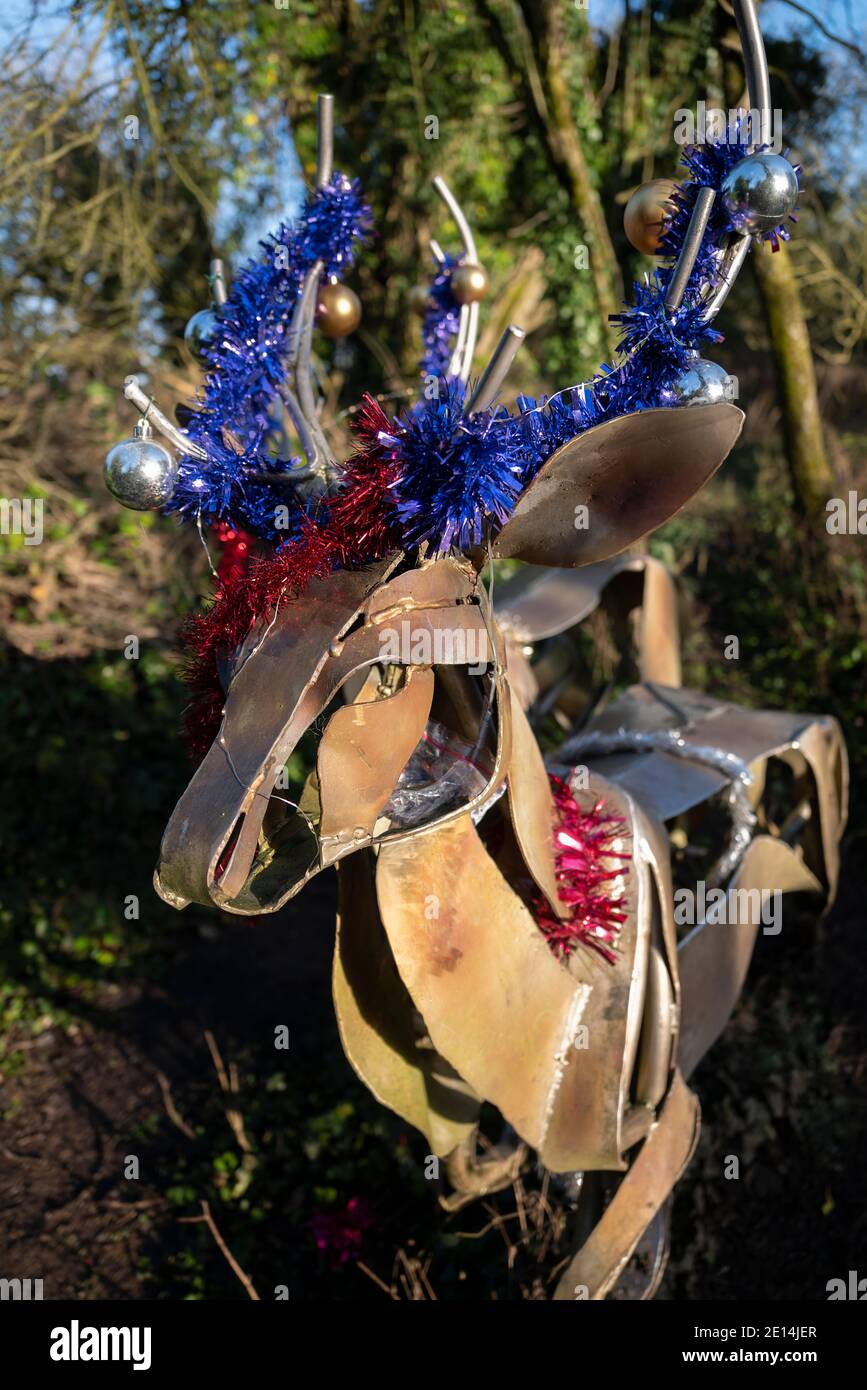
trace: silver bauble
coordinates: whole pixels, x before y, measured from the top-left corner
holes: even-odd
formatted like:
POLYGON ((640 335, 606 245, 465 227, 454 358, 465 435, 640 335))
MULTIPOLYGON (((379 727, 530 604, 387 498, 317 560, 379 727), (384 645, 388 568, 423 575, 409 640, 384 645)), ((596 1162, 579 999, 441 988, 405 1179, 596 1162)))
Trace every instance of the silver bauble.
POLYGON ((207 308, 198 311, 192 316, 186 326, 184 333, 185 342, 192 353, 199 361, 206 365, 210 365, 206 356, 206 350, 212 345, 218 326, 218 320, 217 315, 213 309, 207 308))
POLYGON ((144 511, 159 509, 169 501, 173 493, 177 472, 177 461, 163 446, 153 441, 149 424, 144 419, 135 426, 133 437, 114 446, 105 458, 104 477, 107 488, 117 501, 130 509, 144 511))
POLYGON ((748 155, 732 168, 722 182, 721 191, 725 207, 737 231, 743 234, 758 234, 769 231, 786 221, 797 205, 799 194, 799 185, 796 171, 784 157, 768 150, 748 155))
POLYGON ((686 364, 662 391, 662 403, 667 406, 690 406, 710 404, 733 399, 733 380, 721 365, 700 357, 696 353, 691 354, 686 364))

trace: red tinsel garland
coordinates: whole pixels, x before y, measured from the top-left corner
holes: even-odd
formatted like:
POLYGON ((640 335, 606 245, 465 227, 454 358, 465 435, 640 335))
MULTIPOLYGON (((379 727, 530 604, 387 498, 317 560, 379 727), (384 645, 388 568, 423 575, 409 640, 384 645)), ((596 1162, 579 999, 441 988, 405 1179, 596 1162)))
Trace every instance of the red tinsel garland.
POLYGON ((556 916, 545 898, 540 896, 533 901, 537 923, 553 952, 562 960, 567 960, 579 944, 591 947, 611 963, 615 962, 617 934, 626 918, 626 899, 624 895, 612 896, 607 884, 627 872, 625 867, 607 867, 611 861, 629 861, 632 855, 612 849, 612 842, 628 828, 623 818, 604 813, 604 802, 598 801, 588 813, 583 811, 563 779, 550 775, 555 808, 555 861, 560 900, 571 907, 570 917, 563 922, 556 916))
POLYGON ((222 554, 217 568, 218 592, 220 592, 229 584, 240 578, 244 573, 250 554, 250 548, 254 541, 254 537, 243 530, 234 528, 229 522, 221 521, 216 523, 213 529, 222 547, 222 554))
POLYGON ((224 698, 219 676, 219 657, 233 653, 258 619, 271 615, 279 601, 300 596, 315 578, 322 578, 336 568, 353 568, 380 558, 399 545, 399 532, 389 490, 394 464, 379 442, 379 433, 388 428, 388 419, 374 398, 365 395, 355 427, 360 446, 343 468, 340 489, 323 510, 323 521, 303 516, 300 536, 269 558, 253 558, 245 565, 230 564, 224 575, 221 565, 220 584, 210 609, 189 619, 180 632, 187 655, 186 680, 193 694, 184 719, 192 755, 203 758, 220 729, 224 698))

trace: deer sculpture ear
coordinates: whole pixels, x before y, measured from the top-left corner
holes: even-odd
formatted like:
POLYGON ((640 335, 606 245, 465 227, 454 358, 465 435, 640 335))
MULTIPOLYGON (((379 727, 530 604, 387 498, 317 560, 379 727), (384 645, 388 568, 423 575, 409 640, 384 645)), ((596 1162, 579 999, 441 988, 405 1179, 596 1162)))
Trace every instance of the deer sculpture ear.
POLYGON ((745 416, 735 405, 724 402, 701 406, 646 410, 604 422, 570 440, 551 456, 521 496, 511 516, 493 542, 493 555, 547 566, 572 567, 601 561, 622 551, 675 515, 721 466, 739 436, 745 416))

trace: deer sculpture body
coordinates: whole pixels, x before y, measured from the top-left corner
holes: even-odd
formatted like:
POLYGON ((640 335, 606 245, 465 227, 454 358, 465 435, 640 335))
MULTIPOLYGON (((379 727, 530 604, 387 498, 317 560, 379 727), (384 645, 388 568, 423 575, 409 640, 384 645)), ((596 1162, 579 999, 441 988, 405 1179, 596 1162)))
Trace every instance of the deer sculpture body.
MULTIPOLYGON (((737 708, 681 688, 676 598, 666 569, 628 548, 679 510, 714 474, 738 439, 744 415, 729 399, 627 412, 587 428, 554 448, 495 527, 445 546, 384 544, 363 564, 326 566, 298 591, 286 582, 220 657, 219 729, 166 828, 155 878, 157 892, 176 908, 194 901, 247 917, 277 911, 320 870, 337 866, 340 895, 332 990, 343 1044, 352 1066, 378 1099, 425 1135, 432 1153, 446 1160, 455 1205, 512 1181, 530 1149, 547 1169, 577 1184, 576 1249, 554 1297, 651 1297, 665 1265, 668 1199, 698 1140, 699 1107, 687 1080, 728 1019, 741 990, 769 892, 811 891, 833 896, 846 809, 846 757, 833 719, 737 708), (600 605, 635 649, 639 681, 613 702, 577 706, 570 655, 583 622, 600 605), (710 889, 687 922, 677 920, 672 844, 714 826, 703 886, 710 889), (503 1148, 480 1161, 476 1141, 481 1102, 495 1104, 507 1126, 503 1148), (525 567, 492 594, 484 576, 495 559, 521 560, 525 567), (298 787, 290 785, 297 752, 316 733, 315 755, 298 787), (791 805, 784 815, 768 797, 782 769, 791 805)), ((309 434, 309 477, 326 451, 304 374, 318 262, 301 290, 288 352, 296 386, 283 397, 300 435, 309 434)), ((751 4, 737 6, 754 105, 768 109, 767 72, 751 4)), ((700 310, 715 315, 748 248, 749 235, 728 235, 700 310)), ((708 201, 699 198, 668 291, 674 313, 707 223, 708 201)), ((513 329, 466 406, 465 420, 491 403, 521 335, 513 329)), ((465 381, 471 364, 478 305, 462 307, 450 373, 465 381)), ((151 417, 188 456, 194 446, 148 405, 151 417)), ((470 254, 475 251, 461 212, 441 186, 470 254)))
MULTIPOLYGON (((559 1297, 606 1296, 693 1153, 699 1107, 685 1080, 724 1025, 739 995, 761 920, 759 893, 834 890, 845 809, 845 753, 834 720, 742 710, 679 689, 677 641, 670 579, 659 564, 640 556, 534 576, 507 587, 495 619, 473 565, 450 557, 402 568, 399 555, 367 570, 332 576, 250 636, 230 674, 221 733, 184 794, 165 833, 155 885, 178 908, 193 900, 245 915, 277 910, 318 871, 337 863, 341 893, 332 987, 342 1040, 351 1064, 378 1099, 425 1133, 433 1153, 445 1157, 458 1194, 473 1196, 512 1181, 528 1144, 552 1172, 624 1173, 615 1196, 561 1280, 559 1297), (526 653, 531 644, 569 633, 608 595, 617 610, 640 610, 639 666, 646 679, 587 726, 575 800, 588 814, 601 802, 617 828, 602 864, 616 878, 605 887, 624 906, 613 961, 585 948, 557 960, 536 923, 533 903, 539 895, 565 917, 557 871, 556 814, 547 767, 527 715, 542 696, 526 653), (766 771, 777 759, 793 772, 793 817, 783 833, 754 835, 724 887, 748 908, 677 937, 667 824, 696 818, 732 784, 727 762, 751 769, 751 813, 761 815, 766 771), (407 827, 399 793, 400 776, 431 729, 469 747, 473 783, 444 789, 444 799, 407 827), (303 734, 325 718, 315 765, 296 803, 274 787, 303 734), (494 1102, 517 1137, 510 1153, 478 1163, 475 1134, 482 1098, 494 1102), (491 660, 480 676, 458 661, 428 664, 438 635, 448 634, 457 659, 470 632, 475 656, 490 642, 491 660), (399 624, 408 624, 407 661, 382 663, 385 640, 399 624)), ((576 775, 568 738, 547 760, 567 781, 576 775)), ((660 1274, 666 1232, 659 1221, 652 1227, 651 1269, 660 1274)))

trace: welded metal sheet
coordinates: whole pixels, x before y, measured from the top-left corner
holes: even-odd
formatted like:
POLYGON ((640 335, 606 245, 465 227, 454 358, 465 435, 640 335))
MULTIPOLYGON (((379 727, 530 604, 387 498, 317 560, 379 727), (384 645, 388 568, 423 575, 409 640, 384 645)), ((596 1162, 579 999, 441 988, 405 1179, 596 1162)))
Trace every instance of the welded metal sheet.
POLYGON ((596 426, 563 445, 549 459, 518 500, 514 511, 492 544, 494 556, 519 558, 536 564, 573 567, 603 560, 620 552, 676 514, 719 468, 738 438, 745 417, 741 410, 725 402, 689 409, 655 409, 624 416, 596 426))

